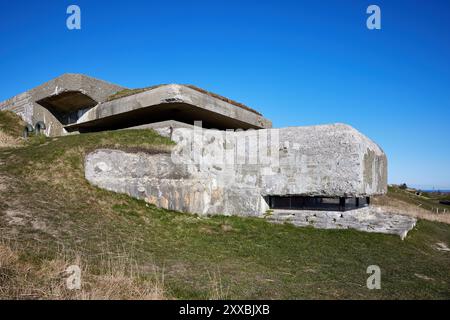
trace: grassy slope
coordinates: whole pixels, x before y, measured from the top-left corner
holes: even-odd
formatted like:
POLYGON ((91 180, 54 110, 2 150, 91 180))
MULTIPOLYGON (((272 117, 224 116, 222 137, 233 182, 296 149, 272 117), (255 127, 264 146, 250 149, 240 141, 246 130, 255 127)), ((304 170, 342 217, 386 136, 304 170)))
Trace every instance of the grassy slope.
POLYGON ((136 131, 108 132, 63 137, 54 139, 35 138, 27 147, 0 151, 0 176, 7 185, 0 198, 0 240, 14 243, 20 252, 19 258, 22 264, 42 265, 55 258, 80 256, 92 273, 102 273, 105 258, 114 259, 125 254, 133 260, 139 270, 139 281, 145 281, 146 274, 164 274, 164 285, 167 296, 177 298, 352 298, 450 298, 450 253, 436 250, 434 245, 439 242, 450 245, 450 225, 421 221, 404 242, 395 236, 359 232, 351 230, 341 231, 298 228, 288 225, 272 225, 261 219, 217 216, 206 218, 159 209, 124 195, 119 195, 90 186, 83 178, 83 159, 85 152, 98 146, 113 146, 119 148, 143 148, 152 152, 166 149, 169 142, 150 131, 136 131), (368 290, 365 285, 367 276, 366 267, 372 264, 378 264, 382 270, 382 290, 368 290), (23 221, 11 220, 11 216, 17 218, 24 217, 23 221))
POLYGON ((439 203, 439 200, 450 200, 450 195, 444 195, 438 196, 431 193, 422 193, 421 195, 417 195, 413 192, 401 189, 397 187, 389 186, 389 195, 393 198, 403 201, 407 202, 412 203, 423 208, 427 210, 433 211, 435 212, 437 208, 441 211, 445 209, 447 212, 450 211, 450 206, 444 205, 439 203))
POLYGON ((1 111, 0 114, 0 131, 2 131, 6 134, 16 137, 17 137, 21 136, 24 124, 24 122, 14 113, 10 111, 1 111))
MULTIPOLYGON (((208 91, 193 85, 187 84, 183 85, 192 89, 208 95, 218 99, 229 103, 249 111, 256 114, 261 115, 260 113, 253 109, 243 104, 233 100, 227 98, 218 94, 214 93, 208 91)), ((108 97, 107 101, 110 101, 130 96, 147 91, 158 88, 167 84, 160 84, 158 85, 150 86, 150 87, 131 89, 124 89, 115 93, 108 97)))

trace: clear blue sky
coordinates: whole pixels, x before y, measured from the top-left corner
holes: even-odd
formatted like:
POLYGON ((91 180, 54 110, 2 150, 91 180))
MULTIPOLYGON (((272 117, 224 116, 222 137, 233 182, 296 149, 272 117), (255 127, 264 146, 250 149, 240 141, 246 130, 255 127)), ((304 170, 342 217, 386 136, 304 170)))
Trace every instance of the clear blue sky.
POLYGON ((191 83, 237 100, 255 108, 271 119, 275 127, 343 122, 352 125, 377 142, 387 153, 389 161, 389 182, 450 189, 450 0, 409 0, 365 1, 361 0, 311 1, 213 1, 104 1, 80 0, 22 1, 1 1, 0 8, 0 101, 66 72, 82 73, 130 87, 139 87, 162 83, 191 83), (380 5, 382 14, 382 30, 369 31, 366 27, 366 7, 371 4, 380 5), (82 30, 71 31, 66 28, 66 10, 69 4, 79 4, 82 14, 82 30))

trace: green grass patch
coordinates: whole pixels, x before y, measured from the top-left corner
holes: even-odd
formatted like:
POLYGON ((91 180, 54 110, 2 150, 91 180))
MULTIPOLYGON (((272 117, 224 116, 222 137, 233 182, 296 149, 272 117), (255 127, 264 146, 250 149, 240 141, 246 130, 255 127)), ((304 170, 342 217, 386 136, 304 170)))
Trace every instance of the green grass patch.
POLYGON ((263 219, 219 216, 203 217, 160 209, 139 200, 94 187, 84 179, 84 157, 86 153, 97 148, 109 147, 127 150, 149 152, 167 152, 173 143, 150 130, 127 130, 76 135, 54 138, 32 138, 24 147, 0 151, 0 175, 7 191, 2 192, 0 204, 0 239, 14 239, 21 251, 21 258, 24 263, 40 264, 60 256, 62 250, 68 257, 81 255, 94 273, 102 273, 105 257, 114 259, 125 254, 135 263, 140 275, 151 274, 156 267, 158 274, 164 274, 164 287, 169 297, 198 299, 219 298, 260 299, 362 299, 404 299, 409 298, 450 299, 450 257, 448 252, 437 250, 436 243, 450 244, 450 225, 422 220, 403 242, 396 236, 361 232, 352 230, 323 230, 271 224, 263 219), (382 273, 381 291, 366 289, 367 267, 374 264, 380 266, 382 273), (24 218, 21 223, 11 223, 12 214, 24 218))

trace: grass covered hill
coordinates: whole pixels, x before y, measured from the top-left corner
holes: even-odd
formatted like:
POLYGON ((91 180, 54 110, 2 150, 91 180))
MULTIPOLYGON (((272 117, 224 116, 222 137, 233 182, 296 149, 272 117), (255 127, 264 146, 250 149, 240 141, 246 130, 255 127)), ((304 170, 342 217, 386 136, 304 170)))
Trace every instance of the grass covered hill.
MULTIPOLYGON (((352 230, 323 230, 271 224, 263 219, 219 216, 205 217, 163 210, 126 196, 99 189, 90 185, 84 178, 84 157, 87 152, 102 147, 118 148, 135 152, 168 152, 173 143, 150 130, 127 130, 121 131, 94 133, 53 138, 33 137, 14 148, 0 148, 0 298, 57 299, 123 298, 128 299, 226 298, 247 299, 316 299, 357 299, 450 298, 450 252, 445 250, 450 244, 450 224, 421 220, 403 242, 398 236, 360 232, 352 230), (82 290, 69 291, 65 285, 65 269, 74 263, 82 268, 82 290), (368 290, 366 285, 368 265, 379 265, 382 271, 381 290, 368 290)), ((19 121, 13 131, 2 122, 1 128, 11 134, 20 135, 19 121)))

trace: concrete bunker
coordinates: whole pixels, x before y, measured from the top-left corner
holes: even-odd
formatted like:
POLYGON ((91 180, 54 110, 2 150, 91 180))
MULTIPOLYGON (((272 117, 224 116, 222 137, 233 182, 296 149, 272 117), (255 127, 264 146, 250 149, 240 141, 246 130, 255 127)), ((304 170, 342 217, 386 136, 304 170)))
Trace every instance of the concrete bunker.
POLYGON ((270 129, 273 123, 255 110, 227 98, 190 85, 167 84, 131 90, 124 87, 79 74, 64 74, 37 87, 0 103, 0 110, 10 110, 20 115, 27 124, 24 135, 35 131, 52 137, 75 133, 132 128, 137 129, 151 128, 174 141, 175 145, 169 154, 130 153, 118 150, 99 149, 88 154, 85 160, 85 177, 92 184, 105 189, 126 194, 166 209, 207 215, 220 214, 265 217, 269 209, 273 209, 272 222, 290 221, 299 226, 311 225, 321 228, 354 228, 362 230, 400 234, 402 239, 415 223, 414 219, 384 214, 369 206, 370 196, 387 193, 387 159, 382 149, 375 143, 352 127, 342 124, 270 129), (200 140, 192 125, 196 121, 202 121, 202 134, 200 140), (255 142, 255 148, 239 148, 241 141, 255 142), (224 157, 230 150, 234 161, 225 161, 224 157), (250 163, 256 154, 259 161, 250 163), (223 129, 245 129, 228 132, 223 129))
POLYGON ((43 133, 48 136, 59 136, 68 134, 122 129, 147 126, 167 121, 172 121, 182 124, 192 125, 196 121, 202 121, 205 128, 226 129, 254 129, 271 128, 271 120, 266 119, 258 112, 240 103, 191 85, 167 84, 159 85, 137 89, 130 89, 80 74, 65 74, 39 86, 0 103, 0 110, 10 110, 20 115, 24 121, 32 125, 40 121, 44 123, 46 128, 43 133))

